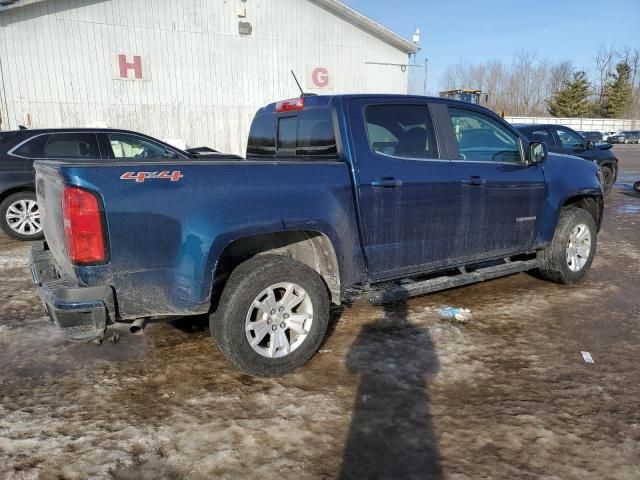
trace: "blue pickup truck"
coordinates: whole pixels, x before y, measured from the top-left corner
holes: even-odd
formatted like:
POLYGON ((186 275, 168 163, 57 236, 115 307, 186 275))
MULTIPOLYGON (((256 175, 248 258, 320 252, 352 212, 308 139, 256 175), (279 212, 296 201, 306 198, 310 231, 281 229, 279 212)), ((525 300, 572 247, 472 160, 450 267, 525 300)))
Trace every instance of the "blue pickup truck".
POLYGON ((303 96, 265 106, 257 112, 250 131, 246 159, 220 156, 214 160, 135 159, 36 162, 36 191, 43 213, 45 240, 32 249, 32 275, 50 318, 70 340, 96 340, 123 323, 140 331, 146 320, 209 313, 211 334, 226 357, 239 368, 256 376, 281 375, 305 363, 317 351, 328 326, 330 302, 339 304, 351 287, 358 286, 374 305, 536 268, 540 275, 554 282, 573 283, 583 278, 592 263, 603 212, 603 194, 597 165, 572 156, 549 154, 545 143, 531 142, 497 115, 482 107, 449 99, 395 95, 303 96))

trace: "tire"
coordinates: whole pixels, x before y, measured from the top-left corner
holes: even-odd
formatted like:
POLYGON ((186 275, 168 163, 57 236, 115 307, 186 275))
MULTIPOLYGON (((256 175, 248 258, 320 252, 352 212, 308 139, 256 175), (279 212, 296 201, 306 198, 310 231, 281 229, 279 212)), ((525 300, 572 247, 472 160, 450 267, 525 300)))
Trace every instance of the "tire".
POLYGON ((241 370, 255 376, 270 377, 286 374, 305 364, 317 351, 325 335, 329 319, 329 295, 327 287, 318 273, 300 262, 287 257, 275 255, 261 255, 240 264, 231 274, 223 290, 217 311, 210 316, 210 331, 220 350, 228 360, 241 370), (285 295, 290 285, 295 285, 291 291, 297 298, 285 295), (276 302, 266 300, 270 288, 276 302), (283 335, 290 350, 281 347, 283 335), (261 325, 253 330, 247 329, 248 325, 261 325), (290 309, 283 308, 287 303, 296 305, 290 309), (250 345, 250 336, 256 345, 250 345), (262 308, 256 306, 261 299, 262 308), (310 323, 308 311, 312 311, 310 323), (285 298, 294 299, 285 303, 285 298), (298 334, 305 330, 307 334, 298 334), (307 320, 300 320, 306 316, 307 320))
POLYGON ((37 205, 35 192, 27 191, 21 191, 13 194, 7 197, 0 205, 0 228, 8 235, 18 240, 26 241, 39 240, 44 237, 40 220, 40 213, 37 205), (21 219, 21 214, 25 214, 28 216, 21 219))
POLYGON ((625 138, 623 143, 626 144, 630 143, 629 142, 628 138, 625 138))
POLYGON ((605 196, 609 194, 612 189, 615 182, 614 173, 613 169, 605 164, 604 166, 600 167, 602 173, 603 179, 602 189, 603 187, 603 193, 605 196))
POLYGON ((571 284, 582 280, 587 273, 595 255, 597 243, 597 229, 593 217, 584 209, 572 207, 562 209, 553 239, 546 248, 538 252, 539 272, 542 277, 553 282, 567 284, 571 284), (575 238, 571 238, 580 227, 586 227, 590 240, 588 246, 583 242, 575 242, 575 238), (571 257, 571 265, 568 251, 570 247, 574 253, 571 257), (584 254, 579 255, 578 249, 584 254), (580 244, 576 249, 575 244, 580 244), (584 259, 584 264, 580 264, 584 259), (569 243, 573 240, 574 244, 569 243))
POLYGON ((640 193, 640 181, 638 181, 634 183, 633 188, 636 191, 634 192, 640 193))

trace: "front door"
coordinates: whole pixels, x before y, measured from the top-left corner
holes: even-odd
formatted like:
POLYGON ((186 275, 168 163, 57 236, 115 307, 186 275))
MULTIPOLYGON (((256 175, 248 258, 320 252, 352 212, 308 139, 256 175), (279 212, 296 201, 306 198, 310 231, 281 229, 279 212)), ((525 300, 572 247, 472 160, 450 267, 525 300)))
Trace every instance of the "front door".
POLYGON ((558 153, 569 155, 576 155, 586 159, 593 160, 594 156, 593 150, 587 148, 587 140, 585 139, 575 132, 563 127, 555 127, 553 132, 556 136, 557 150, 558 153))
POLYGON ((527 130, 526 135, 531 142, 538 142, 545 143, 547 146, 549 151, 555 153, 562 153, 556 143, 554 135, 551 129, 546 127, 540 127, 533 130, 527 130))
POLYGON ((440 158, 430 109, 427 101, 400 97, 396 99, 352 99, 348 106, 349 120, 355 148, 355 163, 359 214, 369 275, 374 280, 393 277, 423 270, 428 265, 440 262, 456 255, 453 241, 460 206, 456 200, 455 181, 450 160, 440 158))
POLYGON ((520 136, 502 120, 481 110, 456 106, 448 108, 459 154, 457 159, 452 162, 457 180, 462 209, 459 229, 455 238, 457 251, 462 252, 461 256, 468 260, 472 260, 527 250, 535 245, 545 196, 544 172, 541 165, 527 165, 524 158, 524 146, 529 144, 520 140, 520 136))

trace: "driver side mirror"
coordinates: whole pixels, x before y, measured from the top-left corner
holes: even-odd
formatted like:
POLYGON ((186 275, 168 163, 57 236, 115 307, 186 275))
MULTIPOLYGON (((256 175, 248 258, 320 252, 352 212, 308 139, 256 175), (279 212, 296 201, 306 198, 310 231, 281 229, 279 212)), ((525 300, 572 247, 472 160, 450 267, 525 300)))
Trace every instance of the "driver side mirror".
POLYGON ((174 152, 167 150, 164 155, 163 157, 169 159, 174 159, 178 158, 178 155, 174 152))
POLYGON ((548 148, 545 142, 531 142, 529 146, 529 165, 539 164, 543 162, 547 159, 548 155, 548 148))
POLYGON ((588 150, 593 149, 595 145, 593 141, 589 140, 587 140, 586 145, 586 149, 588 150))

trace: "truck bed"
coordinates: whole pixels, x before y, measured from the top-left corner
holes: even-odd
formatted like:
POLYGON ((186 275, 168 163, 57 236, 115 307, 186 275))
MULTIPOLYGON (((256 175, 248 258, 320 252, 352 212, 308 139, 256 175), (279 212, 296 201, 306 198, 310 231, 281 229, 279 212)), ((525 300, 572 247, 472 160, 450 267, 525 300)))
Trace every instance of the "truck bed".
POLYGON ((208 312, 217 261, 226 246, 249 231, 254 235, 289 230, 325 231, 335 245, 350 245, 350 249, 336 251, 346 279, 353 278, 361 263, 353 200, 353 190, 347 164, 335 161, 242 161, 232 157, 227 159, 182 161, 87 162, 36 161, 38 195, 46 217, 58 217, 45 222, 45 235, 53 255, 62 272, 82 285, 111 285, 115 290, 119 319, 130 319, 149 316, 182 315, 208 312), (106 265, 80 267, 72 266, 64 252, 64 234, 61 207, 61 184, 77 185, 95 191, 103 202, 111 258, 106 265), (170 172, 165 176, 139 176, 141 172, 155 173, 170 172))

